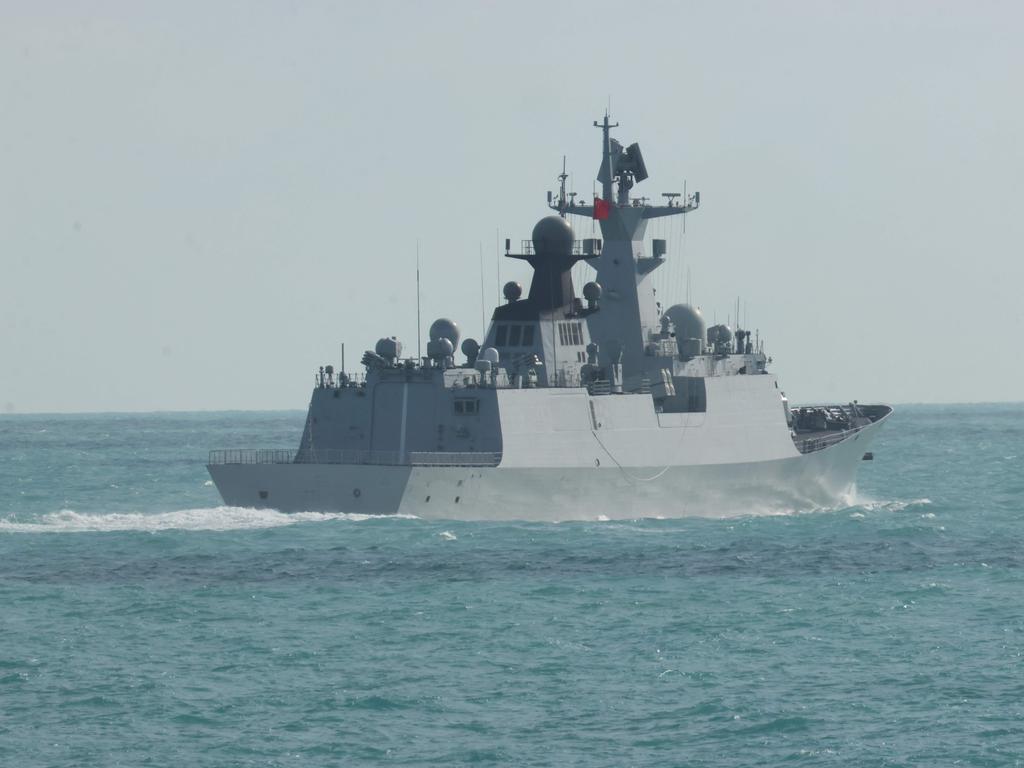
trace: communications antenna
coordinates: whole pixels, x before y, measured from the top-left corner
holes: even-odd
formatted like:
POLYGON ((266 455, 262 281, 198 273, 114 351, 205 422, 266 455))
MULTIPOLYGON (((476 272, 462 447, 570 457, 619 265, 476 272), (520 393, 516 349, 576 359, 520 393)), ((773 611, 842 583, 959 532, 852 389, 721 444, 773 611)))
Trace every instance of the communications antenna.
POLYGON ((422 362, 422 355, 421 316, 421 295, 420 272, 420 262, 419 239, 417 239, 416 246, 416 300, 417 314, 417 356, 422 362))

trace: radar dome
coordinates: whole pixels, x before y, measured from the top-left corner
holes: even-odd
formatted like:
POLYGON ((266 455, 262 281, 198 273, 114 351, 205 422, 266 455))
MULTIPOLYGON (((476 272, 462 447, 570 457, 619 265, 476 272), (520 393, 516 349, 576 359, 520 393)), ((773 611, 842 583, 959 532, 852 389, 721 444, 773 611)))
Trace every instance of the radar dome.
POLYGON ((499 361, 499 354, 498 350, 492 347, 489 347, 482 350, 479 356, 479 360, 490 362, 492 365, 496 365, 499 361))
POLYGON ((598 282, 587 282, 583 287, 583 295, 586 300, 591 303, 596 303, 602 297, 602 288, 598 282))
POLYGON ((732 338, 732 331, 727 325, 719 324, 708 328, 707 333, 708 344, 727 344, 732 338))
POLYGON ((532 239, 536 254, 567 255, 571 254, 575 237, 571 225, 564 219, 559 216, 553 215, 541 219, 535 226, 532 233, 532 239))
POLYGON ((467 338, 462 342, 461 349, 462 353, 468 357, 476 358, 480 350, 479 342, 472 338, 467 338))
POLYGON ((431 325, 429 331, 429 340, 434 341, 442 339, 447 339, 451 344, 453 352, 458 345, 460 334, 457 324, 451 319, 441 318, 434 321, 431 325))
POLYGON ((677 339, 687 339, 696 338, 701 339, 705 338, 706 328, 705 321, 700 310, 687 304, 677 304, 668 308, 664 313, 672 322, 677 339))
POLYGON ((386 337, 378 340, 375 346, 375 350, 376 354, 388 360, 392 361, 401 356, 402 344, 394 337, 386 337))
POLYGON ((510 281, 505 284, 503 288, 503 295, 507 301, 512 302, 519 300, 522 294, 523 289, 521 284, 514 281, 510 281))

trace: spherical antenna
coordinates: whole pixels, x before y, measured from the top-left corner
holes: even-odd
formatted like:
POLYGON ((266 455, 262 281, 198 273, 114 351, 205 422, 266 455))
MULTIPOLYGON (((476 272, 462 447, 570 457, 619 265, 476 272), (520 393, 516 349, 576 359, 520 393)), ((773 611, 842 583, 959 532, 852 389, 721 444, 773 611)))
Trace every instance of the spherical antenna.
POLYGON ((434 321, 431 325, 429 331, 429 340, 434 341, 442 339, 446 339, 451 343, 452 351, 458 346, 460 334, 457 324, 452 320, 445 318, 441 318, 434 321))
POLYGON ((375 346, 375 350, 376 354, 390 361, 400 358, 402 345, 395 337, 385 337, 378 340, 375 346))
POLYGON ((474 338, 466 338, 461 345, 461 352, 468 358, 476 358, 480 351, 480 345, 474 338))
POLYGON ((492 347, 488 347, 481 351, 478 359, 489 362, 494 366, 498 363, 500 358, 498 350, 492 347))
POLYGON ((559 216, 553 215, 541 219, 535 226, 532 233, 532 239, 535 252, 539 255, 566 256, 571 255, 575 237, 571 225, 564 219, 559 216))
POLYGON ((443 352, 443 357, 451 357, 454 353, 455 348, 450 339, 443 337, 442 338, 435 340, 439 352, 443 352))
POLYGON ((503 288, 503 294, 506 300, 510 302, 514 302, 520 299, 523 291, 522 285, 519 282, 511 281, 505 284, 503 288))
POLYGON ((678 340, 695 339, 703 339, 706 334, 706 325, 702 314, 699 309, 687 304, 676 304, 665 310, 664 315, 670 319, 674 328, 675 335, 678 340))
POLYGON ((601 298, 603 291, 599 283, 593 281, 586 283, 583 287, 583 295, 590 305, 596 304, 601 298))

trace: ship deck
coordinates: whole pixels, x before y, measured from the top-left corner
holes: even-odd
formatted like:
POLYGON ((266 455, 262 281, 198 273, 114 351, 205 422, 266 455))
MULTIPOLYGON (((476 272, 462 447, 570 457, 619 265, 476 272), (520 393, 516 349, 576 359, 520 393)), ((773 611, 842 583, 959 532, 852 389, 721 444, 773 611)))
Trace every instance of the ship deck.
POLYGON ((793 441, 798 450, 805 454, 821 450, 850 438, 866 427, 877 422, 886 417, 892 412, 892 407, 883 405, 860 405, 855 402, 844 405, 823 405, 801 406, 792 409, 793 423, 793 441))

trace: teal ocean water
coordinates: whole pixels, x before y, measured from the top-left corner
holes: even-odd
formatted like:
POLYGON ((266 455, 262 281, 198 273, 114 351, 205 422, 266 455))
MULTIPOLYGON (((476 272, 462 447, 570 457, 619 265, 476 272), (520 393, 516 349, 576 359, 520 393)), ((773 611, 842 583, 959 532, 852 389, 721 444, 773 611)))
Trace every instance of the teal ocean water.
POLYGON ((906 406, 898 409, 874 447, 876 461, 862 464, 858 506, 769 517, 546 524, 437 522, 310 513, 292 516, 223 507, 202 466, 209 447, 297 444, 302 412, 0 417, 0 766, 572 765, 577 766, 1022 766, 1024 754, 1024 405, 987 406, 906 406))

